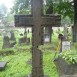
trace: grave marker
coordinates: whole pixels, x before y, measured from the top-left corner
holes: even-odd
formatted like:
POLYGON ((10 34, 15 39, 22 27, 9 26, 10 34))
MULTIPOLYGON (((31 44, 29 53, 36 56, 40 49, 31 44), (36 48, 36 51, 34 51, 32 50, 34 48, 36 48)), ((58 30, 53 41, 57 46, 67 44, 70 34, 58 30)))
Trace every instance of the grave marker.
POLYGON ((32 9, 32 15, 15 15, 15 26, 18 27, 32 27, 32 34, 33 32, 32 37, 33 35, 32 42, 32 76, 29 77, 44 77, 42 59, 42 54, 41 50, 38 49, 41 44, 43 44, 43 27, 49 25, 60 26, 60 22, 61 18, 60 15, 43 15, 42 12, 43 14, 42 10, 43 6, 42 8, 43 2, 42 0, 33 0, 31 1, 32 9))
POLYGON ((7 63, 8 62, 0 62, 0 71, 4 70, 7 63))
POLYGON ((50 39, 50 35, 48 34, 44 34, 44 41, 45 43, 49 43, 50 39))
POLYGON ((70 42, 68 41, 62 41, 62 51, 69 51, 70 49, 70 42))
POLYGON ((4 36, 3 39, 3 48, 2 46, 3 49, 8 48, 10 48, 10 44, 9 40, 10 40, 8 36, 4 36))
POLYGON ((10 32, 11 34, 10 40, 12 41, 16 41, 16 39, 14 33, 15 32, 10 32))

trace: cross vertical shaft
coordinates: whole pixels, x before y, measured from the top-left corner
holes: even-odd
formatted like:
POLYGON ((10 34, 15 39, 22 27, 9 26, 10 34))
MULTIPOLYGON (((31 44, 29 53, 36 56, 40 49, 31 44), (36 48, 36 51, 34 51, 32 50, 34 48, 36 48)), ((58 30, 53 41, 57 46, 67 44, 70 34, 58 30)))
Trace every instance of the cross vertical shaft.
POLYGON ((32 10, 33 16, 34 25, 33 28, 34 26, 33 31, 33 37, 32 35, 33 39, 32 42, 33 40, 32 47, 33 45, 32 56, 32 77, 43 77, 43 71, 42 58, 42 54, 41 50, 38 49, 38 46, 40 45, 41 37, 40 36, 41 32, 40 34, 41 30, 40 32, 41 26, 41 18, 42 6, 41 8, 42 4, 41 6, 42 1, 41 3, 42 0, 32 0, 32 6, 33 12, 32 10))

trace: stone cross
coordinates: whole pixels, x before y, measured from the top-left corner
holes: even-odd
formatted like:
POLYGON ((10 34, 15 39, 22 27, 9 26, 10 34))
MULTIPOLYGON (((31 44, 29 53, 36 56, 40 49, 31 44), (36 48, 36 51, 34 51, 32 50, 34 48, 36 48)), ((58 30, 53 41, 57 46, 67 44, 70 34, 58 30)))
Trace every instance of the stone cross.
POLYGON ((32 11, 32 15, 15 15, 15 26, 18 27, 30 27, 28 26, 32 27, 32 38, 33 36, 32 41, 32 77, 44 77, 42 61, 42 53, 40 49, 39 51, 39 46, 42 44, 43 38, 42 39, 43 33, 43 26, 51 25, 60 26, 60 22, 61 18, 60 15, 43 15, 42 9, 43 7, 43 0, 31 0, 32 11))

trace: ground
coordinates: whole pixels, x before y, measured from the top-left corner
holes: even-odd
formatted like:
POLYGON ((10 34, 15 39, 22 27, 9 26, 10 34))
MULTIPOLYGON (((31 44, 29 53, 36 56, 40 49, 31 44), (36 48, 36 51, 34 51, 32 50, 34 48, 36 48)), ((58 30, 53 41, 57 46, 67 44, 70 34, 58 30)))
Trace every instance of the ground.
MULTIPOLYGON (((0 55, 0 61, 7 61, 8 62, 6 67, 4 71, 0 71, 0 77, 23 77, 31 73, 32 66, 28 64, 27 65, 27 61, 31 59, 32 58, 31 55, 32 57, 30 50, 31 52, 30 48, 31 50, 31 45, 27 46, 26 45, 24 46, 18 46, 18 44, 16 44, 14 48, 7 49, 3 50, 4 49, 0 48, 0 52, 4 52, 3 55, 0 55), (9 52, 7 51, 12 51, 13 53, 6 54, 6 52, 9 52)), ((56 67, 53 60, 54 58, 54 54, 55 56, 56 49, 58 45, 59 40, 58 39, 58 33, 56 32, 54 32, 52 39, 52 43, 50 44, 43 44, 45 45, 38 47, 42 50, 43 54, 43 65, 44 73, 47 75, 49 75, 49 77, 59 77, 59 75, 56 67)), ((0 36, 0 44, 1 42, 0 47, 2 47, 2 36, 0 36)), ((14 33, 18 35, 16 35, 16 39, 18 42, 18 38, 21 37, 16 33, 14 33)), ((27 36, 30 37, 31 37, 31 33, 27 36)))

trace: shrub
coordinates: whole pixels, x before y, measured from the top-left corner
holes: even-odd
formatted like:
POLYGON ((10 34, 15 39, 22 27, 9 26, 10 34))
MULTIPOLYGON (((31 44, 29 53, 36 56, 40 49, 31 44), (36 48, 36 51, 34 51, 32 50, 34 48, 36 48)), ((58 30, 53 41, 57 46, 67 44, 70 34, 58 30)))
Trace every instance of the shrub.
POLYGON ((59 56, 63 58, 64 60, 65 58, 65 61, 69 64, 76 64, 77 62, 77 51, 74 49, 69 51, 63 51, 62 54, 61 52, 59 56))

